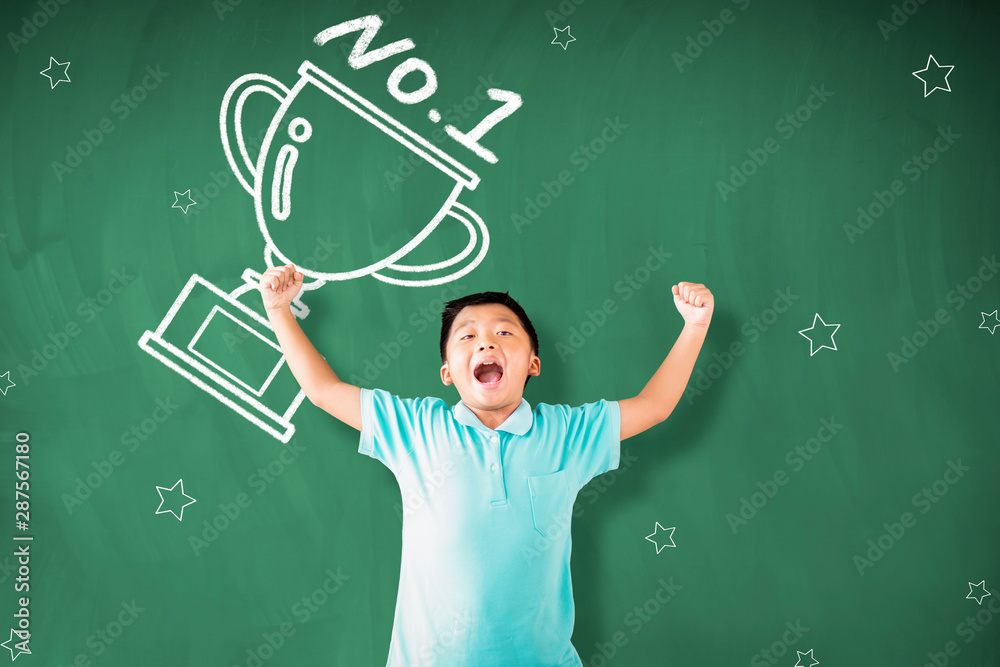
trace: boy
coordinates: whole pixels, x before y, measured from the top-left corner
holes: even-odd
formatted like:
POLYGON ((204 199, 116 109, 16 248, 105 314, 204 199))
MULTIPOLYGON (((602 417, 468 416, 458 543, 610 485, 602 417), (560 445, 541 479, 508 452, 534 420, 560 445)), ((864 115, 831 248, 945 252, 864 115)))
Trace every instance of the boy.
POLYGON ((582 666, 581 659, 571 643, 574 615, 570 569, 570 516, 577 492, 595 476, 619 467, 620 442, 666 419, 682 395, 709 325, 715 302, 705 285, 682 282, 672 288, 675 304, 685 321, 684 329, 664 362, 637 397, 616 401, 602 400, 577 407, 539 403, 533 410, 521 395, 530 377, 540 375, 537 336, 527 315, 507 293, 483 292, 446 303, 440 342, 442 383, 455 385, 462 399, 450 409, 440 398, 402 399, 381 389, 360 388, 341 381, 304 335, 288 306, 302 286, 303 275, 291 265, 266 270, 259 283, 264 305, 290 369, 313 404, 360 431, 359 451, 384 463, 396 476, 404 503, 401 573, 387 667, 582 666))

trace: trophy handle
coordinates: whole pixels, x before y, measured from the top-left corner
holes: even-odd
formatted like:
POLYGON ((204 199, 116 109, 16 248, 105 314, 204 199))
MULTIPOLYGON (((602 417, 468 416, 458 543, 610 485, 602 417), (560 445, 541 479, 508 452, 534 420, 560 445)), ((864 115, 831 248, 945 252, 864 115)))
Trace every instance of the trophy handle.
POLYGON ((220 112, 220 132, 224 150, 230 166, 243 187, 250 195, 254 194, 254 183, 257 177, 255 162, 256 156, 252 159, 248 152, 241 124, 243 106, 246 100, 254 92, 266 92, 282 104, 291 91, 279 81, 267 75, 252 73, 239 77, 229 87, 223 99, 220 112), (233 154, 233 138, 239 152, 237 157, 233 154))
MULTIPOLYGON (((456 280, 468 273, 478 266, 487 253, 490 241, 488 229, 480 216, 467 206, 456 201, 453 195, 446 214, 464 225, 469 235, 469 242, 464 249, 449 259, 433 264, 417 266, 392 263, 369 275, 385 283, 405 286, 429 286, 443 284, 456 280), (461 267, 445 275, 435 275, 433 273, 457 264, 461 267), (415 280, 408 277, 415 275, 434 276, 415 280), (478 245, 480 250, 472 259, 467 259, 478 245)), ((415 240, 421 243, 426 234, 422 233, 415 240)), ((460 184, 456 189, 456 193, 462 188, 460 184)))

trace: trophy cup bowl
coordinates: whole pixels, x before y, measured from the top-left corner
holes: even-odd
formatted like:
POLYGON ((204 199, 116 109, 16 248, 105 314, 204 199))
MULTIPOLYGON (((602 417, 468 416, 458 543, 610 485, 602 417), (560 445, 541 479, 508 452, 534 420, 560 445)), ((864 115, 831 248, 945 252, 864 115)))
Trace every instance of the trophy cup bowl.
POLYGON ((234 173, 254 200, 257 223, 267 246, 265 253, 268 266, 273 266, 272 254, 283 264, 294 264, 306 276, 320 283, 370 275, 386 282, 403 285, 433 285, 453 281, 475 268, 488 250, 488 232, 480 217, 456 200, 463 189, 475 189, 480 179, 475 173, 307 60, 298 68, 299 79, 290 89, 268 75, 248 74, 234 81, 225 95, 220 115, 220 129, 226 154, 234 173), (454 257, 418 266, 397 263, 424 241, 448 215, 463 223, 469 234, 469 244, 454 257), (279 102, 257 156, 248 154, 241 121, 243 105, 253 93, 266 93, 279 102), (427 166, 416 170, 390 191, 385 184, 385 173, 395 169, 403 151, 427 161, 427 166), (340 247, 311 269, 295 259, 312 255, 318 237, 331 235, 340 247), (416 273, 437 275, 416 280, 409 277, 416 273), (464 262, 460 269, 449 269, 464 262))

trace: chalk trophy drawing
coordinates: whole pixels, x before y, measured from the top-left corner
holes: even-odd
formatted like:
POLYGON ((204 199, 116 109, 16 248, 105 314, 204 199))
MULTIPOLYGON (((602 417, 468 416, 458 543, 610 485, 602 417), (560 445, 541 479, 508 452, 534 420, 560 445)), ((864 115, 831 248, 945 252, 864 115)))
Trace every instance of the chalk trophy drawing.
MULTIPOLYGON (((298 69, 299 80, 290 88, 270 76, 255 73, 238 77, 225 92, 220 111, 220 135, 228 162, 240 184, 253 197, 257 222, 264 241, 265 266, 293 264, 307 279, 291 308, 300 320, 310 313, 300 297, 328 282, 369 276, 399 286, 432 286, 456 280, 478 266, 489 248, 489 233, 481 217, 456 200, 463 189, 475 190, 480 180, 475 173, 314 64, 305 60, 298 69), (447 217, 463 225, 469 234, 468 244, 451 258, 429 264, 403 264, 399 261, 418 248, 447 217), (249 155, 242 125, 244 103, 255 93, 265 93, 279 103, 257 156, 249 155), (400 145, 436 168, 416 170, 388 196, 370 185, 385 173, 385 157, 398 158, 400 145), (308 258, 315 248, 316 230, 335 231, 342 244, 315 268, 308 268, 295 258, 308 258), (408 233, 404 223, 415 220, 424 227, 399 246, 408 233), (364 152, 339 147, 357 143, 344 140, 365 137, 364 152), (427 194, 441 193, 440 206, 427 194)), ((192 275, 155 331, 145 331, 138 346, 276 438, 286 443, 296 430, 290 420, 305 397, 283 359, 269 320, 237 299, 258 289, 261 274, 249 267, 242 272, 242 284, 228 293, 196 274, 192 275)), ((415 47, 408 38, 366 53, 382 22, 376 14, 340 24, 318 34, 314 40, 320 46, 335 37, 362 30, 348 61, 355 70, 415 47)), ((437 89, 436 75, 426 61, 411 57, 393 70, 386 86, 394 98, 406 105, 421 102, 437 89), (399 89, 401 79, 413 71, 424 75, 424 85, 409 94, 399 89)), ((490 88, 490 99, 505 102, 466 134, 446 125, 448 136, 486 161, 495 164, 497 156, 477 142, 488 130, 519 107, 522 99, 514 92, 490 88)), ((435 108, 427 116, 435 124, 442 118, 435 108)))

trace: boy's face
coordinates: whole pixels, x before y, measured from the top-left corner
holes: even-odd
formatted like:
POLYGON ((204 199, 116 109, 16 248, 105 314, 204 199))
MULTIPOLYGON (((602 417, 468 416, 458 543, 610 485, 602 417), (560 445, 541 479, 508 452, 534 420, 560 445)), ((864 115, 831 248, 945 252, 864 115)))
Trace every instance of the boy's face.
POLYGON ((531 340, 514 312, 502 304, 483 304, 465 307, 456 315, 446 346, 446 360, 441 369, 442 382, 447 386, 454 383, 463 401, 468 407, 489 410, 520 404, 527 375, 540 375, 540 360, 532 351, 531 340), (483 366, 483 361, 489 359, 495 361, 497 366, 483 366))

